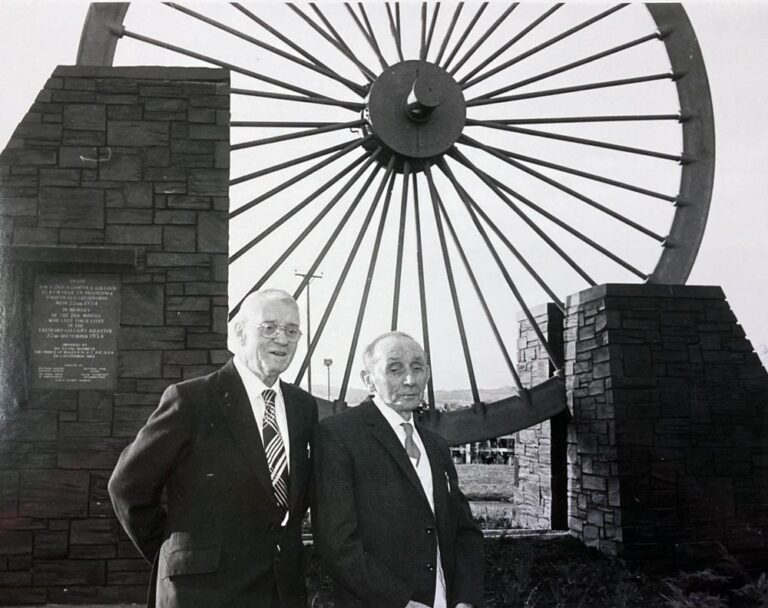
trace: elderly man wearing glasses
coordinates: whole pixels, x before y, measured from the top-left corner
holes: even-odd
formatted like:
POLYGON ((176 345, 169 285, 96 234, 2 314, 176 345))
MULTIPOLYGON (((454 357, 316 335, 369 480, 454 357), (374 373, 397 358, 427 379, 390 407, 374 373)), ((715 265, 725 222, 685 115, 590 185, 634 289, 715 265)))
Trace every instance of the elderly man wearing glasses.
POLYGON ((230 328, 230 347, 235 357, 213 374, 169 386, 156 410, 121 456, 108 485, 117 516, 139 551, 153 566, 148 605, 167 607, 191 607, 306 608, 307 602, 302 560, 301 523, 307 507, 306 492, 309 475, 309 442, 318 419, 315 398, 299 388, 282 382, 279 375, 289 367, 300 337, 298 305, 288 293, 271 289, 249 295, 230 328), (167 501, 160 500, 165 490, 167 501))

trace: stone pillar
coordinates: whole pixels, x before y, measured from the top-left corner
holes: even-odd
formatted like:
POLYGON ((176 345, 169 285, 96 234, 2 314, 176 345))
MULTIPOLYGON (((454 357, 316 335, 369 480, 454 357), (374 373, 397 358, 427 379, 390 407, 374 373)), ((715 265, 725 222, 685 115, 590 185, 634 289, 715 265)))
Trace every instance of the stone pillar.
POLYGON ((719 287, 608 284, 587 290, 568 298, 565 337, 567 391, 572 417, 568 438, 569 494, 569 526, 586 544, 627 559, 682 566, 701 565, 720 555, 720 545, 747 564, 764 562, 768 543, 768 377, 719 287))
POLYGON ((168 384, 210 372, 226 360, 227 277, 228 273, 229 73, 221 69, 141 67, 58 67, 0 155, 0 284, 14 275, 13 289, 3 289, 3 299, 23 304, 3 309, 4 335, 14 334, 14 344, 4 343, 0 371, 25 370, 31 281, 37 273, 108 274, 119 277, 120 311, 115 390, 30 390, 18 372, 5 380, 22 387, 14 395, 0 394, 0 599, 12 603, 102 603, 144 601, 149 570, 115 520, 105 485, 118 456, 155 407, 168 384))
MULTIPOLYGON (((516 490, 513 497, 518 525, 528 529, 566 529, 566 416, 560 415, 547 421, 528 428, 515 434, 515 458, 518 469, 516 490)), ((521 312, 518 316, 519 326, 518 349, 518 371, 523 385, 528 388, 545 381, 553 375, 555 369, 531 324, 521 312)), ((531 309, 533 316, 552 350, 562 356, 563 313, 552 303, 531 309)))

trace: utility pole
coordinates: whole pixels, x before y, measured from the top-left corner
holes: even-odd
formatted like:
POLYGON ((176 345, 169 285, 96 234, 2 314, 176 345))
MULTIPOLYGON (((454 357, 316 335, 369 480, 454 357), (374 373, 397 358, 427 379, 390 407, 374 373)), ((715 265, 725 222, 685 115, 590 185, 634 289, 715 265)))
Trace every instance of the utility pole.
POLYGON ((333 362, 331 358, 324 358, 323 362, 327 369, 327 399, 330 403, 330 368, 333 362))
MULTIPOLYGON (((310 310, 311 306, 310 289, 311 280, 315 278, 322 278, 322 273, 318 275, 308 275, 305 273, 300 273, 295 269, 295 276, 304 277, 310 277, 306 284, 307 302, 307 308, 306 312, 307 324, 307 329, 306 333, 307 339, 308 354, 311 346, 311 339, 310 310)), ((307 366, 307 388, 308 392, 312 393, 311 366, 311 358, 310 356, 307 366)))

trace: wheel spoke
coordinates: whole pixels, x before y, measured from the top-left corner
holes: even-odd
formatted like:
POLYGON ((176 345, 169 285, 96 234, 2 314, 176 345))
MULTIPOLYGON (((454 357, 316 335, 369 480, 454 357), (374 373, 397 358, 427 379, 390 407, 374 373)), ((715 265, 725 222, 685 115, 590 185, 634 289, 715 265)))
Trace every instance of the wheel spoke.
MULTIPOLYGON (((294 297, 297 298, 301 295, 311 279, 311 274, 315 273, 331 248, 337 241, 341 232, 349 220, 365 194, 383 166, 379 164, 370 175, 353 200, 350 206, 347 210, 315 259, 306 275, 295 291, 294 297)), ((380 147, 375 153, 377 156, 382 149, 380 147)))
POLYGON ((315 128, 341 124, 337 122, 309 122, 287 121, 230 121, 230 127, 246 127, 269 128, 315 128))
MULTIPOLYGON (((230 315, 230 319, 235 316, 248 296, 261 288, 272 275, 278 269, 303 241, 319 224, 343 196, 370 166, 381 152, 380 147, 368 159, 316 216, 283 252, 262 276, 248 291, 233 309, 230 315)), ((369 186, 378 171, 378 166, 371 174, 362 189, 360 194, 355 200, 345 215, 344 224, 369 186)), ((313 273, 306 273, 310 278, 313 273)))
POLYGON ((645 76, 583 84, 546 90, 530 92, 507 96, 502 96, 489 99, 480 99, 467 101, 465 106, 469 107, 529 99, 606 88, 629 85, 661 80, 674 80, 678 77, 672 73, 661 73, 645 76))
MULTIPOLYGON (((430 48, 434 33, 438 15, 441 4, 438 2, 435 3, 429 28, 429 30, 426 41, 422 48, 422 52, 420 58, 422 60, 426 60, 430 48)), ((426 7, 424 11, 424 16, 426 16, 426 7)), ((424 3, 425 8, 427 3, 424 3)))
POLYGON ((513 2, 502 14, 488 29, 485 33, 461 58, 457 63, 449 72, 453 76, 480 47, 503 22, 518 6, 520 2, 513 2))
MULTIPOLYGON (((297 374, 294 384, 299 385, 308 366, 315 349, 334 307, 352 264, 369 226, 385 186, 388 181, 393 170, 394 161, 393 157, 370 206, 369 210, 359 231, 327 306, 303 361, 297 374)), ((294 294, 294 298, 299 298, 301 286, 305 284, 306 276, 299 288, 294 294)))
MULTIPOLYGON (((497 157, 516 168, 531 175, 539 180, 552 186, 595 208, 634 229, 660 242, 664 241, 666 237, 658 234, 603 205, 567 186, 505 155, 499 153, 497 157)), ((470 138, 466 138, 466 143, 476 148, 486 150, 493 150, 493 148, 484 145, 470 138)))
MULTIPOLYGON (((172 2, 166 2, 165 5, 198 20, 228 33, 285 59, 343 84, 359 96, 364 98, 367 93, 366 88, 343 77, 315 61, 309 62, 284 51, 213 19, 186 7, 172 2)), ((239 5, 232 5, 267 29, 271 29, 264 22, 251 12, 239 5)))
POLYGON ((438 236, 452 300, 455 315, 459 331, 462 348, 469 378, 474 403, 480 403, 480 399, 473 366, 457 292, 449 254, 448 253, 444 231, 438 208, 440 197, 435 186, 430 167, 426 166, 425 172, 428 182, 438 236))
POLYGON ((486 99, 494 97, 506 92, 543 80, 552 76, 557 75, 626 50, 647 42, 660 39, 661 35, 658 33, 653 33, 589 56, 559 67, 505 86, 480 96, 475 99, 486 99))
POLYGON ((229 93, 240 95, 258 97, 313 104, 337 106, 351 111, 360 112, 366 108, 365 103, 350 102, 324 97, 307 97, 247 89, 233 88, 229 93))
POLYGON ((335 183, 362 162, 371 154, 367 152, 354 160, 321 186, 284 214, 233 254, 229 258, 230 263, 233 263, 274 231, 320 196, 328 189, 330 185, 335 183))
MULTIPOLYGON (((505 245, 518 261, 545 292, 556 306, 564 313, 566 308, 563 303, 557 295, 525 258, 504 233, 478 204, 471 198, 462 199, 465 204, 470 204, 472 208, 469 212, 473 211, 480 216, 496 235, 499 240, 505 245)), ((486 243, 493 253, 495 249, 490 241, 486 243)), ((449 153, 456 159, 455 149, 449 153)), ((502 272, 506 272, 502 264, 502 272)))
MULTIPOLYGON (((265 75, 215 58, 133 32, 128 30, 123 27, 115 32, 118 37, 126 36, 146 43, 155 46, 197 59, 204 62, 219 66, 269 84, 299 93, 310 99, 327 99, 315 92, 265 75)), ((341 105, 347 103, 342 101, 337 101, 337 105, 341 105)))
MULTIPOLYGON (((492 149, 508 157, 528 162, 585 178, 616 187, 673 203, 677 201, 677 197, 661 193, 609 178, 596 174, 583 171, 563 165, 524 155, 519 154, 499 148, 494 147, 492 149)), ((473 145, 475 140, 463 135, 460 141, 469 145, 473 145)))
MULTIPOLYGON (((350 3, 346 2, 344 4, 354 21, 376 55, 383 70, 388 67, 388 65, 380 50, 374 37, 372 36, 373 32, 368 30, 355 12, 350 3)), ((361 7, 361 12, 365 15, 364 10, 360 4, 357 5, 361 7)))
POLYGON ((260 25, 275 36, 280 40, 301 54, 317 66, 323 70, 326 75, 340 82, 363 97, 367 94, 367 86, 359 84, 344 77, 298 45, 250 11, 238 3, 233 3, 233 6, 260 25))
MULTIPOLYGON (((339 396, 339 400, 344 400, 351 375, 352 367, 358 346, 359 338, 366 309, 379 252, 392 195, 396 173, 392 172, 389 182, 370 259, 353 334, 339 396)), ((394 157, 389 166, 394 166, 394 157)))
POLYGON ((282 169, 291 167, 345 148, 350 145, 357 143, 357 139, 351 141, 343 142, 334 146, 300 157, 254 172, 230 180, 230 186, 236 185, 268 174, 282 169))
MULTIPOLYGON (((395 44, 400 61, 404 61, 404 55, 403 57, 401 36, 398 23, 396 21, 391 9, 389 1, 385 5, 390 27, 390 31, 395 44)), ((395 4, 398 12, 398 22, 399 20, 399 4, 395 4)))
POLYGON ((444 38, 439 50, 437 57, 434 62, 437 65, 439 65, 448 43, 452 35, 459 17, 462 11, 465 2, 459 2, 455 10, 444 38))
POLYGON ((348 59, 357 66, 363 75, 370 83, 375 79, 375 75, 364 65, 359 61, 346 45, 336 31, 330 24, 325 17, 313 3, 309 5, 332 33, 334 38, 326 32, 318 25, 306 14, 301 11, 294 3, 287 3, 288 7, 328 42, 338 50, 348 59))
MULTIPOLYGON (((422 231, 420 217, 420 208, 417 173, 413 173, 412 176, 414 200, 414 212, 416 243, 417 277, 418 277, 420 310, 421 316, 422 336, 424 347, 430 367, 432 368, 432 362, 430 352, 430 345, 426 299, 425 279, 423 257, 422 231)), ((433 410, 435 406, 435 400, 433 380, 434 373, 431 373, 429 378, 427 387, 428 397, 428 407, 433 410)))
POLYGON ((458 52, 477 23, 480 17, 487 7, 489 3, 484 1, 480 6, 453 49, 446 59, 444 64, 441 67, 446 70, 458 52))
POLYGON ((620 145, 602 141, 563 135, 501 124, 490 121, 467 119, 466 126, 478 126, 512 132, 527 135, 585 145, 646 156, 678 162, 683 162, 684 158, 680 155, 673 155, 656 151, 620 145))
MULTIPOLYGON (((648 278, 646 274, 636 268, 621 258, 571 226, 571 225, 546 210, 499 180, 489 175, 489 179, 499 188, 510 194, 541 215, 594 249, 634 274, 644 280, 648 278)), ((507 160, 502 154, 497 154, 490 150, 483 150, 495 157, 505 161, 507 160)))
POLYGON ((514 45, 563 6, 563 3, 559 3, 552 6, 498 49, 461 79, 458 83, 465 89, 468 81, 508 49, 514 45))
POLYGON ((519 62, 520 61, 531 56, 552 45, 563 40, 580 31, 598 22, 627 6, 629 3, 623 3, 612 7, 593 17, 532 48, 492 69, 463 84, 464 89, 468 88, 519 62))
MULTIPOLYGON (((499 331, 468 259, 443 203, 438 199, 439 208, 442 213, 443 219, 450 233, 455 247, 458 252, 468 276, 482 307, 504 359, 512 375, 518 390, 523 390, 518 373, 499 331)), ((437 164, 453 185, 461 199, 465 193, 458 186, 443 159, 437 164)), ((482 227, 476 222, 477 230, 481 231, 482 227)))
POLYGON ((340 130, 360 126, 367 123, 364 119, 343 123, 337 123, 326 126, 311 129, 303 131, 249 141, 231 145, 229 149, 233 151, 246 149, 268 144, 276 143, 340 130))
POLYGON ((396 267, 393 294, 393 303, 391 329, 392 331, 397 330, 401 281, 404 244, 406 218, 408 195, 408 185, 410 174, 410 163, 405 159, 403 167, 403 177, 401 199, 400 220, 398 234, 398 245, 396 257, 396 267))
POLYGON ((478 178, 511 209, 571 267, 578 274, 591 286, 598 284, 560 247, 517 205, 497 187, 495 183, 490 176, 480 169, 458 150, 454 150, 455 158, 475 173, 478 178))
POLYGON ((297 183, 301 180, 331 163, 370 140, 372 136, 367 136, 366 138, 354 141, 332 156, 311 167, 298 175, 290 178, 266 193, 252 200, 233 211, 229 215, 230 220, 266 200, 285 189, 297 183))
POLYGON ((590 116, 545 117, 535 118, 493 119, 494 122, 507 125, 547 124, 610 122, 654 121, 681 121, 681 116, 678 112, 677 114, 659 114, 637 115, 612 115, 590 116))

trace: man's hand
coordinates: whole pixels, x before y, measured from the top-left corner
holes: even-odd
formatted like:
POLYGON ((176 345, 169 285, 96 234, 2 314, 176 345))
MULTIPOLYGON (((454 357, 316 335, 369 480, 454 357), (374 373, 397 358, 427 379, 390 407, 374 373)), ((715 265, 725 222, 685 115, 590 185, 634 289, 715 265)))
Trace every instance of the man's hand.
POLYGON ((416 601, 410 600, 412 601, 409 601, 405 608, 431 608, 427 605, 416 601))
POLYGON ((455 605, 455 608, 474 608, 473 604, 467 603, 462 602, 455 605))

